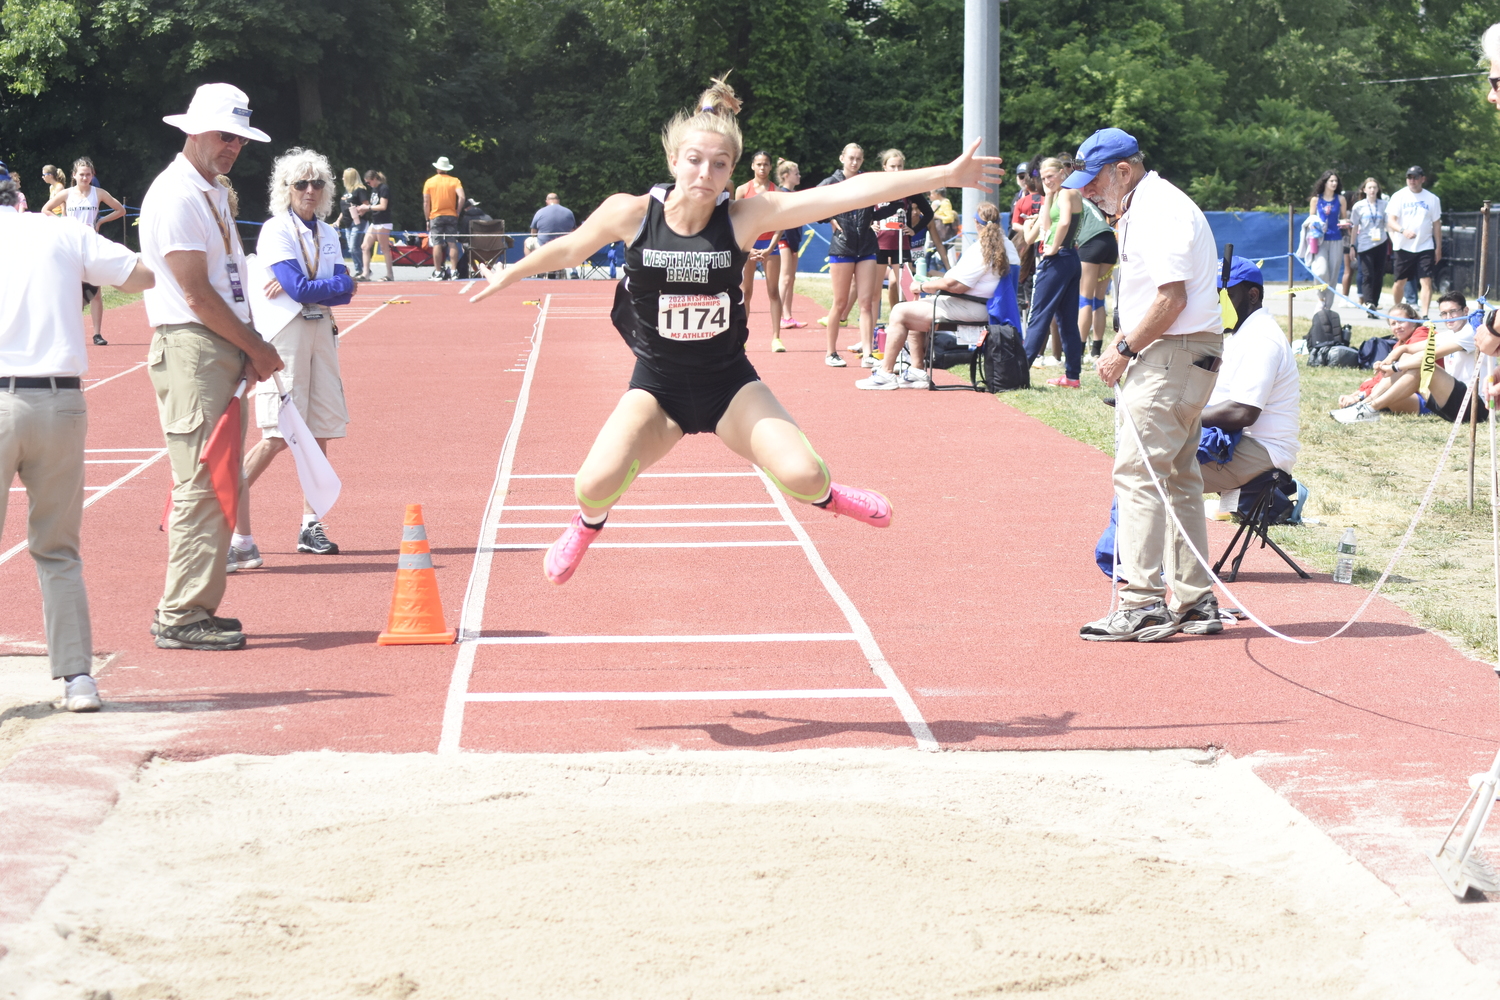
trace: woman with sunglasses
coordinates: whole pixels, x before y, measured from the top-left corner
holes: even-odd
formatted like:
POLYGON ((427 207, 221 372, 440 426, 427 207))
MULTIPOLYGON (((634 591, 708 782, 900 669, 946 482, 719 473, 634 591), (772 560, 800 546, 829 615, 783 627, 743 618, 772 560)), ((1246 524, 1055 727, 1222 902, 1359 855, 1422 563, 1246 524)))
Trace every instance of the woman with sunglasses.
MULTIPOLYGON (((270 218, 262 228, 257 244, 257 258, 272 274, 264 293, 273 300, 285 296, 301 306, 277 331, 261 330, 285 362, 280 381, 325 455, 329 439, 345 437, 348 419, 337 352, 337 334, 331 307, 348 303, 356 286, 344 263, 338 230, 324 220, 336 205, 333 171, 324 155, 295 147, 274 162, 269 194, 270 218)), ((263 437, 244 457, 245 484, 228 558, 228 571, 257 568, 264 563, 251 530, 249 489, 286 445, 278 428, 281 400, 277 382, 262 382, 253 394, 255 418, 263 437)), ((338 546, 329 540, 316 513, 304 498, 302 521, 296 551, 321 555, 338 554, 338 546)))

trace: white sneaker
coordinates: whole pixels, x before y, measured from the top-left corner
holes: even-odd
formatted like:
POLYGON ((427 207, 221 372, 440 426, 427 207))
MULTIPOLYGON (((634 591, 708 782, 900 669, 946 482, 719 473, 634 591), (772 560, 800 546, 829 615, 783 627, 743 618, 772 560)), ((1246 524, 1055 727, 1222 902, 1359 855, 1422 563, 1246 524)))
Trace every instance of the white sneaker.
POLYGON ((854 384, 856 388, 870 390, 894 390, 900 387, 900 378, 893 373, 888 373, 882 368, 875 368, 867 378, 858 381, 854 384))
POLYGON ((846 347, 846 350, 851 353, 860 353, 862 350, 862 342, 856 342, 846 347))
POLYGON ((1058 366, 1060 362, 1055 358, 1049 355, 1044 355, 1042 359, 1042 367, 1051 367, 1058 366))
POLYGON ((56 707, 72 712, 91 712, 101 709, 101 702, 95 681, 90 675, 84 674, 66 682, 64 697, 56 703, 56 707))
POLYGON ((1346 424, 1378 421, 1381 415, 1365 401, 1358 401, 1350 406, 1330 411, 1330 415, 1335 421, 1346 424))
POLYGON ((899 377, 898 383, 900 388, 907 389, 930 389, 930 374, 923 370, 908 367, 899 377))
POLYGON ((825 364, 830 367, 847 367, 847 364, 842 357, 836 354, 825 355, 825 364))
POLYGON ((877 359, 872 355, 866 354, 868 355, 862 355, 860 363, 861 367, 866 368, 875 368, 878 363, 877 359))

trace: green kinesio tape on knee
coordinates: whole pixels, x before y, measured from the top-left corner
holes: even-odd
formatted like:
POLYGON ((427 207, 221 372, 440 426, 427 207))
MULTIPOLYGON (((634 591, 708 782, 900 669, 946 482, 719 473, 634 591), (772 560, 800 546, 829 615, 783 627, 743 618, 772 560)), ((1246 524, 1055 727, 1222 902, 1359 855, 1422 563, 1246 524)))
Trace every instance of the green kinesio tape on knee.
POLYGON ((816 493, 808 495, 799 494, 786 487, 769 468, 761 468, 778 489, 786 495, 803 502, 813 503, 823 498, 832 482, 826 464, 812 447, 805 434, 799 430, 800 435, 809 452, 819 464, 824 476, 824 486, 816 493))
POLYGON ((640 466, 639 459, 633 461, 621 486, 612 494, 601 501, 594 501, 584 496, 575 484, 575 494, 580 503, 588 507, 597 509, 608 507, 618 500, 631 485, 638 472, 640 466))

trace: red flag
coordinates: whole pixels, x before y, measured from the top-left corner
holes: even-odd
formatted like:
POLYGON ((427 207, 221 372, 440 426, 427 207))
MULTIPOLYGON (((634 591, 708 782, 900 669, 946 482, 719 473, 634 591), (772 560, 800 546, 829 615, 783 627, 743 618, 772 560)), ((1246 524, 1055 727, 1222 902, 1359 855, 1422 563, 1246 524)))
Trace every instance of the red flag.
POLYGON ((242 454, 241 401, 237 392, 215 426, 200 456, 200 462, 208 466, 215 493, 231 530, 235 529, 241 481, 243 458, 242 454))

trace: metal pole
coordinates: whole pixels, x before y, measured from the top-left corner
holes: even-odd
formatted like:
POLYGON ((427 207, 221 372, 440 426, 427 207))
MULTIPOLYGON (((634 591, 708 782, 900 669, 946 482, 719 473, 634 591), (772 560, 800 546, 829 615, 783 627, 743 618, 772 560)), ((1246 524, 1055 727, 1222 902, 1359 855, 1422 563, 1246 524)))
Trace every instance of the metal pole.
POLYGON ((1287 298, 1288 321, 1287 332, 1288 342, 1294 340, 1294 307, 1293 302, 1294 254, 1294 206, 1289 206, 1288 215, 1287 298))
MULTIPOLYGON (((1474 489, 1477 428, 1477 418, 1480 388, 1479 367, 1477 366, 1471 395, 1468 478, 1468 510, 1474 510, 1474 489)), ((1488 234, 1488 224, 1491 202, 1487 200, 1482 204, 1480 226, 1480 242, 1476 288, 1476 298, 1487 290, 1483 286, 1484 276, 1487 272, 1489 247, 1488 234)))
MULTIPOLYGON (((978 136, 981 140, 980 155, 998 155, 998 130, 1000 83, 1000 0, 965 0, 963 142, 965 146, 978 136)), ((984 192, 978 189, 964 188, 962 195, 963 226, 965 247, 975 239, 977 226, 972 221, 981 200, 999 204, 998 191, 984 192)))

